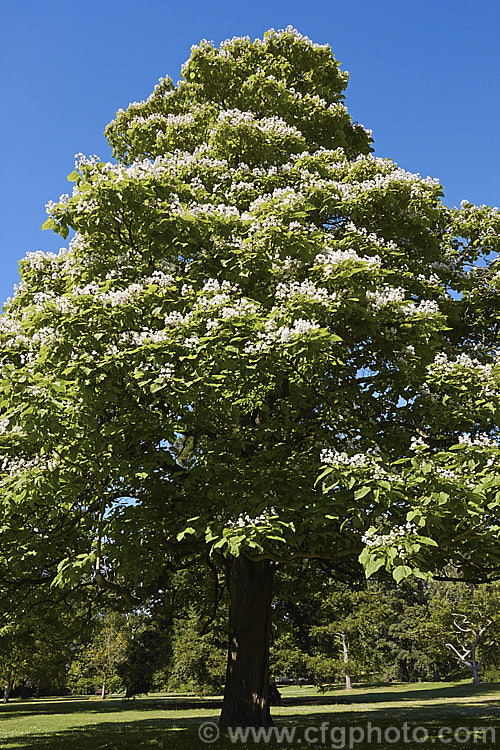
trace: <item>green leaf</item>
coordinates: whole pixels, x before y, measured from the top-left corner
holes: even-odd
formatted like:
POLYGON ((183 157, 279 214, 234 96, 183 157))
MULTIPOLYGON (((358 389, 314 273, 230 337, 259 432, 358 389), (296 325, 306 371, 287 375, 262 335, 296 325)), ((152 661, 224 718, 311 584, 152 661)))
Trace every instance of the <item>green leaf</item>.
POLYGON ((355 500, 359 500, 363 498, 367 495, 372 491, 372 488, 368 486, 365 486, 360 488, 354 492, 354 498, 355 500))
POLYGON ((385 559, 378 557, 380 558, 372 558, 364 565, 365 575, 367 579, 373 575, 378 570, 385 565, 385 559))
POLYGON ((405 565, 401 565, 396 567, 393 571, 393 577, 396 582, 399 583, 406 578, 412 575, 412 569, 405 565))
POLYGON ((182 541, 186 536, 195 534, 196 530, 192 527, 188 527, 176 535, 177 541, 182 541))
POLYGON ((437 542, 429 537, 423 536, 418 535, 417 540, 418 538, 418 541, 423 543, 427 545, 428 546, 438 547, 439 546, 437 542))

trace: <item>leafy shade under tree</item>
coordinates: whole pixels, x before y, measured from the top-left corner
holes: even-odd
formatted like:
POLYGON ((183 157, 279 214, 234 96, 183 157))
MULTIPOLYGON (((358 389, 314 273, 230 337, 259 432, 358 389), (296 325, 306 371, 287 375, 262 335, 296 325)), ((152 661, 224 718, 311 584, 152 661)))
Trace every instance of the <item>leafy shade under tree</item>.
POLYGON ((68 249, 56 254, 30 253, 21 264, 22 282, 1 317, 1 523, 9 540, 0 560, 3 577, 26 575, 26 555, 51 556, 50 536, 67 527, 67 543, 54 584, 67 585, 90 579, 134 606, 165 585, 180 561, 207 556, 227 574, 230 595, 230 641, 222 725, 269 724, 267 663, 273 567, 296 558, 361 559, 368 576, 384 565, 398 581, 410 575, 425 576, 450 562, 470 578, 498 575, 498 467, 499 363, 497 358, 499 213, 466 203, 458 210, 443 206, 441 186, 370 154, 370 134, 351 120, 342 99, 347 80, 330 50, 288 29, 252 42, 245 38, 194 47, 177 86, 163 78, 148 99, 119 112, 106 131, 118 163, 78 157, 73 194, 48 205, 47 225, 65 237, 75 232, 68 249))

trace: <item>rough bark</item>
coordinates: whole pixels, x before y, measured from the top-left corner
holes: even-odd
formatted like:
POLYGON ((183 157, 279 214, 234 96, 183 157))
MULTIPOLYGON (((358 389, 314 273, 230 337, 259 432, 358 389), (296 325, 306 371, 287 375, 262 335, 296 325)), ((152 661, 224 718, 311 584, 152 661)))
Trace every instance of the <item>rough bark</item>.
POLYGON ((228 564, 228 587, 230 598, 230 612, 229 616, 230 638, 223 705, 219 723, 222 728, 242 726, 272 726, 269 705, 269 654, 273 569, 273 563, 267 560, 255 562, 243 556, 231 560, 228 564))

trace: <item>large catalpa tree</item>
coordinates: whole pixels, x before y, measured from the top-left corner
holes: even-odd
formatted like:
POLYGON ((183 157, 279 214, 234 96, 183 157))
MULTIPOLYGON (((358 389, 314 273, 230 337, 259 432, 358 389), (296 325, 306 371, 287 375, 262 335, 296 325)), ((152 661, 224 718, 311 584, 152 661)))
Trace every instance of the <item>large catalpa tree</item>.
POLYGON ((54 584, 94 581, 134 605, 165 586, 178 563, 202 557, 225 570, 231 601, 229 654, 222 725, 268 724, 268 643, 274 566, 297 558, 360 559, 369 575, 383 566, 397 579, 441 571, 449 563, 471 580, 498 576, 500 557, 498 541, 500 364, 497 358, 500 214, 465 202, 459 210, 443 206, 441 186, 372 155, 370 133, 352 121, 342 101, 347 79, 329 49, 288 29, 251 42, 245 38, 194 47, 177 86, 163 78, 148 99, 119 112, 106 131, 117 163, 78 157, 72 194, 49 204, 47 227, 73 239, 59 254, 29 253, 21 263, 22 281, 0 320, 3 343, 1 381, 2 585, 7 588, 36 570, 45 575, 59 562, 54 584))

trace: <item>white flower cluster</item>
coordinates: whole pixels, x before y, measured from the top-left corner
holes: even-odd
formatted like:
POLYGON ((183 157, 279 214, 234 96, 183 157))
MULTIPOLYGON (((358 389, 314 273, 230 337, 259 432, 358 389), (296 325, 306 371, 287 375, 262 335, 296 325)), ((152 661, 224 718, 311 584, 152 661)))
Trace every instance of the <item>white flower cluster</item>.
POLYGON ((145 328, 140 331, 128 331, 120 334, 119 340, 126 344, 131 344, 135 346, 142 346, 145 342, 149 343, 158 344, 163 343, 170 339, 171 335, 171 329, 178 328, 191 320, 193 313, 189 312, 184 315, 179 311, 174 310, 164 317, 164 324, 166 326, 162 329, 155 329, 145 328))
POLYGON ((320 462, 332 465, 338 465, 360 468, 372 467, 374 462, 372 457, 366 454, 360 453, 349 455, 345 452, 340 452, 331 448, 326 448, 321 451, 320 456, 320 462))
POLYGON ((280 257, 279 253, 275 253, 273 257, 272 268, 273 273, 278 274, 285 277, 297 272, 304 266, 304 262, 298 259, 287 256, 283 258, 280 257))
POLYGON ((67 248, 60 248, 59 253, 47 252, 39 250, 31 252, 27 252, 23 259, 23 263, 28 263, 31 268, 37 270, 47 270, 47 265, 58 261, 69 252, 67 248))
MULTIPOLYGON (((418 530, 414 523, 408 522, 405 525, 397 526, 392 529, 386 534, 380 534, 375 531, 368 530, 362 537, 362 542, 369 547, 376 547, 388 545, 392 545, 403 538, 417 534, 418 530)), ((397 545, 399 552, 404 551, 404 546, 397 545)))
POLYGON ((269 202, 273 202, 273 208, 281 208, 291 209, 298 208, 302 205, 305 197, 303 192, 295 190, 293 187, 287 187, 285 188, 275 188, 272 193, 267 193, 260 196, 253 201, 250 205, 247 212, 243 213, 241 217, 244 220, 255 219, 254 214, 259 212, 262 206, 266 206, 269 202))
POLYGON ((218 328, 220 323, 218 319, 210 318, 206 320, 206 329, 207 333, 210 333, 210 331, 214 331, 218 328))
POLYGON ((171 205, 171 214, 182 216, 187 213, 193 216, 199 216, 222 217, 230 219, 238 218, 240 217, 240 213, 237 207, 220 203, 216 205, 209 203, 201 204, 193 202, 189 203, 185 209, 180 203, 174 202, 171 205))
MULTIPOLYGON (((220 308, 219 317, 226 320, 235 317, 239 317, 254 313, 258 310, 256 304, 252 301, 245 298, 239 298, 233 299, 230 293, 238 293, 240 290, 238 286, 230 283, 226 280, 220 282, 216 279, 209 278, 205 283, 201 291, 201 295, 197 299, 198 310, 207 310, 213 308, 220 308)), ((209 331, 218 327, 219 321, 215 319, 211 318, 207 321, 207 330, 209 331)))
POLYGON ((246 35, 244 36, 236 36, 224 40, 220 43, 219 48, 221 50, 225 49, 228 47, 232 47, 235 43, 244 42, 250 42, 250 37, 246 35))
POLYGON ((179 311, 175 310, 167 314, 164 318, 165 326, 169 328, 176 328, 189 322, 192 317, 193 312, 189 312, 184 315, 179 311))
MULTIPOLYGON (((162 154, 153 159, 138 160, 129 165, 115 164, 108 162, 99 164, 99 169, 94 172, 94 185, 98 186, 101 182, 111 178, 118 182, 129 179, 144 179, 151 178, 160 179, 166 176, 175 176, 187 169, 215 170, 228 167, 225 160, 216 159, 210 156, 210 147, 206 142, 197 147, 193 152, 176 150, 173 154, 162 154)), ((82 195, 77 188, 73 195, 82 195)), ((233 172, 228 172, 230 178, 233 172)))
POLYGON ((345 450, 341 452, 331 448, 323 449, 320 453, 320 458, 321 462, 336 467, 347 467, 351 469, 360 469, 364 471, 369 469, 371 477, 375 479, 383 479, 388 482, 400 484, 404 481, 402 477, 385 469, 376 458, 379 449, 377 446, 365 453, 348 454, 345 450))
POLYGON ((461 368, 467 368, 472 369, 478 374, 486 379, 490 379, 492 375, 492 365, 488 364, 482 364, 479 360, 464 353, 457 356, 454 360, 450 360, 445 352, 436 354, 432 364, 428 366, 428 370, 431 374, 438 373, 451 373, 461 368))
POLYGON ((302 336, 307 335, 313 331, 319 330, 320 325, 311 321, 300 318, 293 321, 292 327, 283 326, 277 329, 273 337, 274 342, 285 343, 298 336, 302 336))
POLYGON ((293 321, 292 327, 282 326, 278 328, 274 320, 266 321, 266 332, 259 332, 257 335, 257 342, 249 342, 245 347, 245 353, 250 354, 258 353, 269 350, 276 344, 285 344, 297 338, 309 335, 311 332, 319 330, 320 326, 314 322, 300 318, 293 321))
POLYGON ((343 250, 339 249, 326 248, 324 252, 317 254, 314 260, 316 265, 323 265, 325 274, 327 275, 331 274, 334 268, 340 264, 351 262, 361 262, 371 266, 380 267, 381 261, 379 255, 371 256, 359 256, 354 249, 343 250))
POLYGON ((42 469, 53 470, 58 464, 58 459, 55 457, 49 458, 36 455, 32 458, 28 459, 21 457, 11 457, 7 456, 0 460, 0 471, 8 473, 11 476, 15 476, 38 469, 42 469))
POLYGON ((415 278, 425 284, 434 285, 441 285, 441 280, 438 275, 433 273, 429 276, 425 276, 425 274, 418 274, 415 278))
POLYGON ((439 466, 435 466, 434 469, 436 475, 442 479, 452 482, 457 482, 461 480, 457 473, 452 470, 444 468, 439 466))
POLYGON ((57 339, 57 331, 51 326, 39 328, 33 335, 32 338, 32 343, 41 346, 51 346, 57 339))
POLYGON ((22 334, 22 325, 20 320, 15 318, 10 317, 4 313, 5 314, 0 315, 0 335, 6 335, 15 337, 22 334))
POLYGON ((62 194, 57 201, 49 200, 45 205, 46 213, 50 216, 58 204, 67 204, 69 200, 70 196, 67 194, 62 194))
POLYGON ((428 177, 422 178, 419 173, 411 173, 401 168, 389 159, 374 156, 370 154, 368 155, 361 155, 356 158, 355 162, 370 162, 389 169, 388 174, 378 174, 371 180, 360 183, 358 183, 362 190, 369 189, 373 189, 373 187, 385 187, 389 182, 396 181, 415 183, 422 183, 430 186, 435 187, 440 185, 439 179, 428 177))
POLYGON ((347 232, 354 233, 363 237, 371 243, 383 248, 386 248, 393 251, 398 251, 398 246, 393 240, 386 240, 382 238, 373 231, 369 231, 363 227, 357 227, 351 220, 345 224, 345 229, 347 232))
POLYGON ((83 296, 89 296, 97 298, 100 294, 100 287, 98 281, 93 281, 82 287, 77 285, 73 287, 72 291, 74 296, 78 297, 83 296))
POLYGON ((262 512, 259 516, 251 517, 248 513, 240 514, 236 520, 230 519, 227 522, 227 526, 231 528, 241 528, 249 526, 259 526, 267 523, 270 515, 275 515, 276 511, 275 508, 271 508, 262 512))
POLYGON ((387 287, 374 292, 366 291, 366 296, 373 310, 378 311, 391 304, 401 302, 405 299, 405 290, 401 287, 391 288, 393 287, 387 287))
POLYGON ((420 301, 417 305, 413 304, 403 306, 400 311, 409 316, 415 316, 419 315, 426 316, 432 316, 440 313, 439 304, 435 301, 426 299, 420 301))
POLYGON ((136 283, 128 286, 127 288, 110 291, 104 294, 100 295, 100 299, 108 301, 113 306, 119 306, 127 303, 138 296, 143 290, 142 285, 136 283))
POLYGON ((301 138, 302 134, 298 129, 293 126, 288 125, 285 121, 276 116, 257 119, 254 113, 237 109, 221 110, 216 121, 220 124, 228 124, 232 127, 238 127, 242 125, 252 128, 257 129, 263 133, 281 138, 288 137, 301 138))
MULTIPOLYGON (((195 122, 195 118, 191 112, 183 114, 171 114, 165 115, 158 113, 151 114, 146 117, 139 115, 135 116, 130 122, 130 126, 141 125, 149 126, 151 125, 156 126, 161 125, 167 128, 176 128, 184 126, 192 126, 195 122)), ((163 135, 162 131, 158 131, 161 137, 163 135)))
POLYGON ((221 308, 220 313, 220 317, 225 320, 235 317, 242 317, 256 313, 257 307, 253 302, 245 298, 241 298, 233 301, 231 305, 227 305, 221 308))
POLYGON ((95 155, 86 156, 82 153, 76 153, 75 156, 75 169, 80 170, 84 166, 94 166, 100 163, 100 159, 99 156, 95 155))
MULTIPOLYGON (((277 31, 271 28, 267 33, 268 38, 278 37, 282 35, 291 35, 296 39, 305 43, 309 46, 313 48, 317 48, 330 49, 330 44, 322 44, 314 43, 310 38, 306 36, 301 34, 294 26, 288 25, 285 29, 281 29, 277 31)), ((348 75, 346 73, 342 74, 343 76, 348 75)))
POLYGON ((498 448, 498 441, 491 437, 486 433, 480 433, 474 437, 466 434, 459 436, 459 443, 471 447, 486 447, 484 448, 493 447, 498 448))
POLYGON ((145 277, 141 282, 143 286, 152 285, 157 285, 161 287, 165 287, 169 286, 174 282, 174 278, 172 275, 168 274, 161 270, 154 270, 150 277, 145 277))
POLYGON ((298 296, 305 297, 310 301, 325 303, 336 298, 336 294, 330 294, 324 287, 316 287, 309 279, 302 282, 297 281, 286 283, 278 283, 275 295, 278 300, 291 300, 298 296))
MULTIPOLYGON (((71 312, 74 308, 74 301, 79 297, 83 297, 90 296, 96 301, 103 305, 119 306, 129 303, 143 293, 148 286, 152 285, 156 285, 164 288, 170 286, 174 281, 173 276, 166 274, 160 270, 155 270, 151 276, 142 278, 126 287, 122 289, 112 289, 102 293, 98 281, 93 281, 82 287, 77 285, 73 287, 72 292, 73 300, 65 296, 57 298, 50 298, 62 312, 71 312)), ((106 280, 111 280, 114 276, 113 271, 106 276, 106 280)), ((42 301, 50 300, 48 297, 42 301)))
POLYGON ((429 445, 424 441, 422 437, 412 437, 409 448, 410 451, 416 451, 420 449, 425 449, 429 448, 429 445))
POLYGON ((167 381, 171 379, 175 371, 174 367, 171 363, 163 365, 159 370, 158 375, 159 377, 167 381))
POLYGON ((232 284, 228 281, 224 279, 221 283, 218 279, 209 278, 205 283, 201 291, 206 294, 211 292, 216 293, 223 292, 227 293, 232 291, 236 292, 240 288, 236 285, 232 284))
POLYGON ((146 328, 141 331, 137 331, 127 332, 120 334, 119 340, 126 344, 130 344, 134 346, 141 346, 147 342, 157 344, 164 343, 169 337, 169 331, 164 329, 156 330, 146 328))
POLYGON ((422 300, 416 303, 411 300, 405 300, 405 290, 401 287, 387 287, 375 290, 375 292, 367 291, 366 296, 373 311, 377 312, 390 305, 395 303, 406 302, 398 307, 398 313, 408 317, 421 316, 433 316, 440 312, 439 304, 433 300, 422 300))
POLYGON ((58 311, 64 314, 73 314, 77 311, 77 307, 75 304, 75 300, 70 297, 65 295, 58 297, 52 299, 53 303, 58 311))

